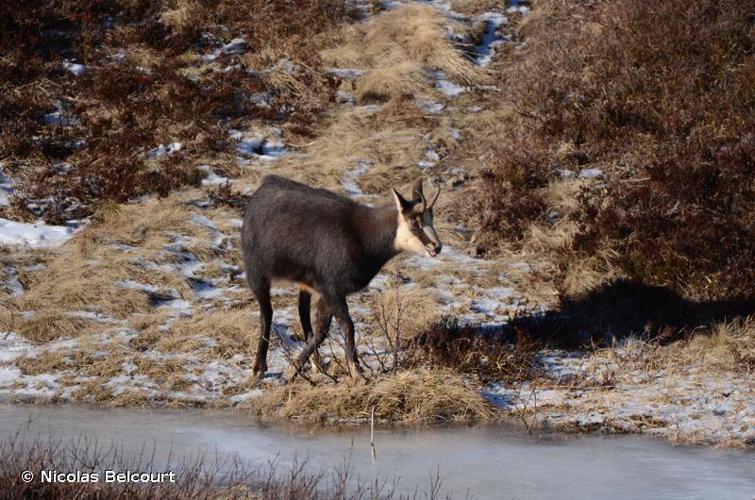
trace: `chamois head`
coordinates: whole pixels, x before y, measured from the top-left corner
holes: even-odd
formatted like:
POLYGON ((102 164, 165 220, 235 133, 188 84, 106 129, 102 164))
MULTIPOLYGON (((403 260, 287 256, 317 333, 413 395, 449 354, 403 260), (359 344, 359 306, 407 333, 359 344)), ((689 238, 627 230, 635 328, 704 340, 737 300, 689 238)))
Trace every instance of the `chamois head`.
POLYGON ((409 251, 420 254, 425 253, 432 258, 440 253, 442 244, 433 226, 433 207, 440 193, 440 186, 430 202, 424 196, 421 177, 413 183, 411 200, 406 199, 394 188, 393 193, 398 213, 398 227, 394 243, 397 250, 402 251, 409 251))

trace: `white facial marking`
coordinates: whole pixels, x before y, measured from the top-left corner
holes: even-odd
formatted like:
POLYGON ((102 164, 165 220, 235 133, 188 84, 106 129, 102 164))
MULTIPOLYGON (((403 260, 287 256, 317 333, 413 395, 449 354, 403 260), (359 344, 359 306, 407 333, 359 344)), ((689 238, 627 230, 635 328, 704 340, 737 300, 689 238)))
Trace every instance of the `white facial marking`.
POLYGON ((427 252, 421 240, 412 233, 408 222, 399 211, 398 216, 397 232, 394 241, 394 248, 400 252, 411 252, 421 254, 427 252))

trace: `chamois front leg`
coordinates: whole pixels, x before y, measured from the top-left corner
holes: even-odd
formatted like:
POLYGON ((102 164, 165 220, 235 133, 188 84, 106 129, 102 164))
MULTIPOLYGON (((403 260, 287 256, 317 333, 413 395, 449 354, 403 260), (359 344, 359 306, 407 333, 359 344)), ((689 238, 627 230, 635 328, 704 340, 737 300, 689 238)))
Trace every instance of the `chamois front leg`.
POLYGON ((298 373, 300 373, 314 351, 315 353, 327 336, 331 324, 332 316, 330 309, 324 301, 320 300, 318 303, 318 310, 316 330, 316 334, 310 337, 298 358, 294 360, 293 365, 294 373, 289 377, 292 382, 298 373))
POLYGON ((345 347, 347 364, 349 368, 350 375, 353 377, 355 375, 354 371, 358 374, 365 378, 357 353, 355 342, 355 330, 353 321, 348 311, 348 307, 345 298, 338 301, 334 309, 334 314, 338 320, 344 333, 345 341, 345 347))

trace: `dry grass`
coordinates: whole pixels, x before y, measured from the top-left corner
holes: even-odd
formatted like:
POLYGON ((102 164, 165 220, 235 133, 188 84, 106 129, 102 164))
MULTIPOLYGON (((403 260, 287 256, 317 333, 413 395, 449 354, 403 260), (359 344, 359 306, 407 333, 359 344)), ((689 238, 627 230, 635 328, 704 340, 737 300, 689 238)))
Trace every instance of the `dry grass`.
POLYGON ((378 101, 393 97, 395 98, 412 97, 423 90, 425 77, 422 66, 413 61, 404 61, 388 67, 378 67, 368 72, 364 77, 360 78, 356 91, 356 96, 360 102, 378 101))
MULTIPOLYGON (((63 309, 71 312, 85 310, 109 314, 118 319, 123 319, 136 312, 147 312, 150 307, 149 297, 140 290, 128 289, 116 284, 117 280, 128 280, 140 275, 155 280, 155 275, 149 273, 123 257, 103 262, 87 258, 72 248, 62 250, 61 256, 36 276, 27 293, 17 302, 21 310, 33 310, 39 313, 47 309, 63 309)), ((102 252, 104 257, 117 257, 117 252, 102 252)))
POLYGON ((425 117, 412 100, 416 97, 431 95, 434 91, 429 87, 426 75, 427 69, 441 69, 458 82, 465 83, 478 80, 482 77, 460 50, 446 38, 447 19, 434 8, 427 6, 403 6, 394 11, 386 12, 362 24, 344 28, 339 38, 332 42, 336 47, 320 52, 324 61, 332 66, 361 68, 367 72, 353 82, 355 96, 361 101, 373 100, 386 101, 380 109, 342 109, 330 117, 320 129, 317 138, 300 147, 301 153, 279 162, 273 167, 280 173, 308 183, 339 189, 345 174, 364 164, 366 172, 358 179, 359 187, 367 194, 387 194, 390 187, 404 184, 413 180, 412 167, 422 160, 426 149, 432 146, 443 154, 456 145, 449 138, 447 121, 425 117))
MULTIPOLYGON (((153 199, 142 204, 124 205, 104 204, 96 214, 93 222, 64 247, 46 256, 45 268, 24 277, 25 294, 6 304, 19 331, 30 339, 40 340, 81 333, 90 322, 71 314, 86 311, 104 314, 117 320, 130 319, 134 314, 154 313, 155 301, 162 297, 177 298, 191 293, 189 284, 181 275, 167 268, 153 268, 159 264, 170 264, 174 256, 164 248, 179 236, 188 238, 188 249, 201 260, 214 258, 216 252, 207 241, 206 229, 192 222, 190 208, 177 197, 163 200, 153 199), (130 281, 155 287, 154 293, 127 287, 121 283, 130 281), (31 318, 20 317, 20 311, 35 311, 31 318)), ((151 319, 160 319, 160 314, 151 319)))
POLYGON ((32 357, 21 357, 16 361, 16 365, 24 374, 31 375, 36 375, 56 372, 70 367, 69 364, 70 359, 68 358, 63 350, 49 350, 40 353, 36 356, 32 357))
POLYGON ((445 369, 427 369, 423 368, 380 377, 366 383, 354 381, 325 386, 313 387, 305 383, 299 383, 271 390, 252 401, 252 409, 262 417, 291 419, 303 422, 318 423, 337 421, 364 420, 369 417, 373 407, 376 418, 382 421, 409 424, 426 424, 448 422, 483 422, 494 418, 494 409, 455 372, 445 369))
POLYGON ((715 324, 710 335, 697 335, 691 338, 679 351, 679 355, 686 358, 688 364, 699 363, 706 369, 710 367, 715 370, 726 370, 736 372, 752 373, 755 369, 755 318, 749 317, 744 319, 715 324))
POLYGON ((427 288, 420 286, 415 287, 409 290, 403 290, 398 286, 388 286, 379 296, 370 302, 371 320, 381 331, 382 335, 390 335, 393 339, 397 335, 406 340, 423 331, 439 319, 439 313, 434 295, 427 288))
POLYGON ((160 14, 159 19, 162 24, 168 27, 171 32, 182 38, 191 36, 197 28, 203 21, 202 17, 204 13, 202 7, 199 2, 192 0, 177 0, 168 4, 168 10, 163 10, 160 14))
POLYGON ((501 4, 499 0, 451 0, 451 9, 458 12, 468 15, 474 15, 501 8, 501 4))
MULTIPOLYGON (((31 375, 50 374, 66 370, 71 370, 79 377, 97 377, 90 384, 98 386, 113 377, 122 373, 122 363, 128 360, 133 354, 128 347, 121 343, 102 344, 96 341, 90 336, 83 336, 79 339, 79 348, 70 350, 64 349, 52 349, 44 350, 34 356, 22 357, 17 360, 16 364, 24 374, 31 375)), ((90 395, 84 392, 84 396, 90 395)))
POLYGON ((630 338, 615 346, 595 350, 583 363, 579 371, 568 382, 577 387, 611 387, 622 383, 637 384, 652 383, 659 379, 673 385, 674 380, 694 379, 701 376, 724 383, 731 380, 750 377, 755 367, 755 331, 753 318, 743 318, 738 320, 718 322, 698 329, 687 338, 665 345, 636 338, 630 338))
POLYGON ((359 185, 364 187, 365 192, 387 194, 390 186, 409 181, 413 176, 406 167, 415 164, 422 158, 424 147, 421 140, 422 132, 416 114, 406 113, 389 122, 378 114, 357 109, 338 113, 325 128, 316 140, 309 144, 304 151, 305 156, 283 159, 275 165, 276 171, 305 182, 337 189, 341 189, 341 182, 345 173, 357 167, 360 161, 370 165, 370 169, 359 181, 359 185))
MULTIPOLYGON (((191 318, 179 320, 173 323, 164 331, 154 331, 155 341, 153 345, 160 351, 169 352, 189 352, 196 351, 200 340, 205 343, 208 338, 214 340, 211 352, 212 357, 229 358, 237 354, 251 355, 256 347, 259 332, 258 321, 258 312, 256 306, 230 309, 219 309, 207 312, 197 312, 191 318)), ((150 331, 144 333, 150 336, 150 331)))
POLYGON ((660 369, 665 369, 673 373, 683 374, 693 367, 709 374, 736 373, 744 375, 751 374, 755 371, 755 318, 749 317, 735 320, 714 323, 705 329, 701 329, 687 339, 654 350, 650 355, 646 354, 636 356, 637 359, 642 359, 660 369))
POLYGON ((442 70, 452 79, 461 83, 471 83, 481 78, 480 72, 446 37, 447 18, 431 6, 405 5, 375 18, 361 26, 348 28, 339 47, 321 52, 323 59, 332 65, 365 69, 366 73, 358 82, 357 95, 360 100, 382 100, 417 94, 428 86, 423 69, 431 68, 442 70))
POLYGON ((91 320, 73 316, 67 311, 49 308, 39 310, 35 310, 31 316, 27 318, 17 318, 10 326, 10 327, 29 340, 36 342, 46 342, 61 337, 77 337, 91 331, 95 323, 91 320))
POLYGON ((94 222, 78 235, 75 241, 83 252, 108 243, 122 243, 138 247, 149 255, 170 242, 170 233, 191 236, 202 235, 201 227, 191 222, 192 213, 189 206, 182 202, 180 196, 166 199, 150 199, 143 203, 120 205, 112 203, 103 205, 94 215, 94 222))

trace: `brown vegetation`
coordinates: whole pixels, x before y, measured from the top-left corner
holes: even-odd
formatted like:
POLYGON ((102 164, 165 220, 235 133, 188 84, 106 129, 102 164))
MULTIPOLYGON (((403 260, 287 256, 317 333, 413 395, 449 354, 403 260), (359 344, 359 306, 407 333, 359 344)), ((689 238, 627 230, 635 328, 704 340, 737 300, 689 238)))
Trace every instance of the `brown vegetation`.
POLYGON ((195 166, 209 154, 219 155, 231 146, 226 130, 236 122, 258 118, 292 127, 305 134, 307 125, 331 99, 337 82, 321 70, 316 48, 326 32, 350 16, 344 1, 334 0, 276 2, 227 0, 209 3, 178 0, 161 2, 67 2, 7 4, 0 8, 0 46, 11 48, 0 59, 0 158, 19 185, 13 206, 18 216, 45 218, 49 223, 87 216, 104 200, 125 201, 149 192, 164 195, 184 185, 196 185, 203 175, 195 166), (243 48, 255 47, 254 51, 221 50, 229 38, 244 36, 243 48), (182 149, 160 157, 147 154, 156 147, 181 142, 182 149), (64 67, 72 60, 87 66, 77 77, 64 67), (273 65, 282 58, 290 60, 290 67, 273 65))
POLYGON ((487 333, 469 325, 464 326, 448 319, 443 319, 421 333, 413 337, 408 344, 408 363, 412 366, 444 366, 459 373, 473 375, 482 382, 518 381, 532 378, 538 374, 534 361, 534 356, 539 345, 528 337, 526 330, 520 330, 515 339, 502 329, 487 333))
POLYGON ((741 2, 704 0, 651 3, 639 1, 573 2, 555 0, 540 2, 520 31, 528 45, 502 73, 511 94, 504 106, 508 110, 506 131, 493 143, 493 161, 485 180, 483 227, 490 243, 497 239, 513 242, 545 258, 561 294, 576 296, 618 275, 650 284, 667 286, 687 297, 707 299, 751 294, 755 275, 755 183, 755 134, 755 63, 752 12, 741 2), (586 168, 600 168, 602 179, 564 180, 586 168))

